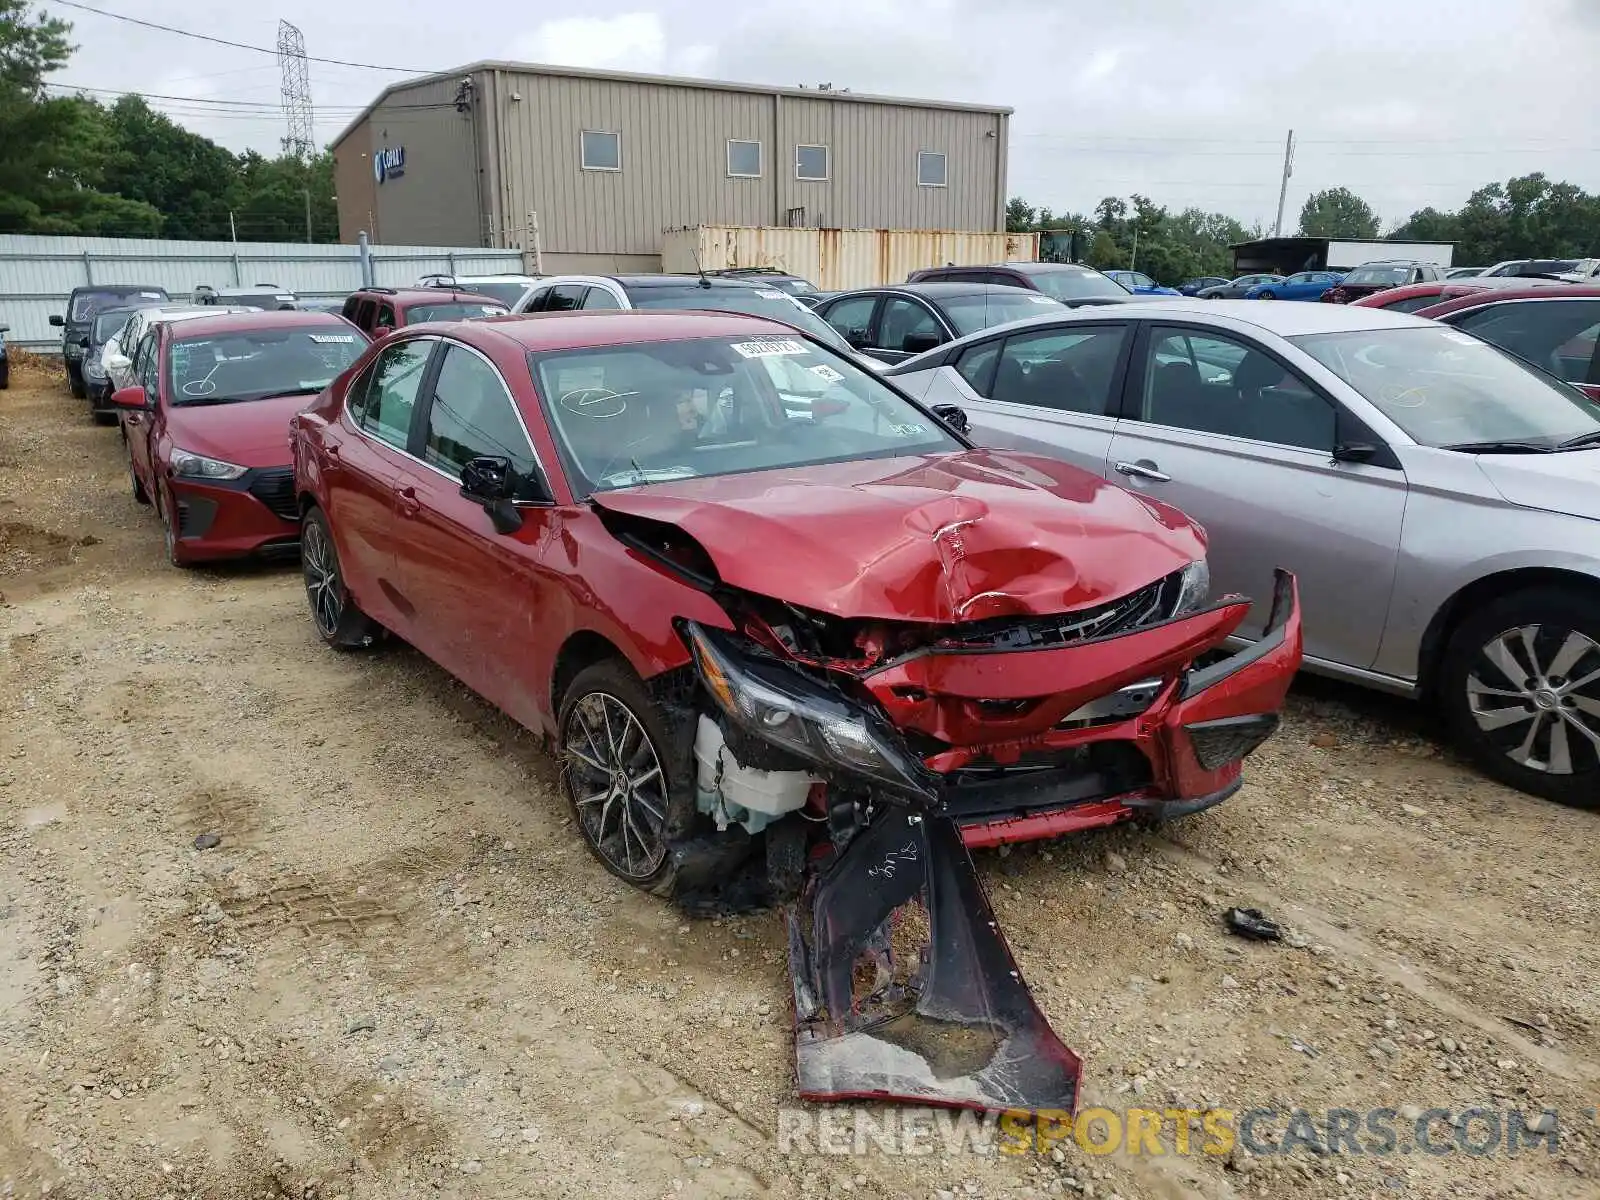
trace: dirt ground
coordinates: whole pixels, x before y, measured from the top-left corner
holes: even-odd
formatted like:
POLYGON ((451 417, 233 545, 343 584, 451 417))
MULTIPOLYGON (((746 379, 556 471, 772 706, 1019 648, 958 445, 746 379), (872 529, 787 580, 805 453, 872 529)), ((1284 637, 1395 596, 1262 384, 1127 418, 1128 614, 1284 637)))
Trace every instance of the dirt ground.
POLYGON ((609 878, 584 852, 553 786, 553 767, 532 739, 406 647, 339 656, 316 642, 294 568, 177 571, 164 564, 156 519, 129 496, 117 431, 95 427, 58 378, 20 370, 0 404, 0 1197, 258 1198, 871 1196, 876 1197, 1594 1197, 1600 1194, 1600 1133, 1584 1109, 1600 1099, 1600 814, 1560 809, 1490 784, 1450 758, 1410 706, 1308 681, 1296 690, 1281 733, 1247 765, 1248 786, 1222 808, 1159 832, 1120 831, 981 856, 980 866, 1025 976, 1062 1036, 1086 1057, 1085 1102, 1115 1107, 1369 1108, 1557 1111, 1560 1143, 1511 1153, 1208 1155, 1089 1154, 1069 1139, 1045 1155, 778 1153, 779 1108, 794 1109, 783 927, 777 914, 694 922, 609 878), (1291 929, 1285 944, 1243 942, 1219 918, 1234 904, 1260 907, 1291 929))

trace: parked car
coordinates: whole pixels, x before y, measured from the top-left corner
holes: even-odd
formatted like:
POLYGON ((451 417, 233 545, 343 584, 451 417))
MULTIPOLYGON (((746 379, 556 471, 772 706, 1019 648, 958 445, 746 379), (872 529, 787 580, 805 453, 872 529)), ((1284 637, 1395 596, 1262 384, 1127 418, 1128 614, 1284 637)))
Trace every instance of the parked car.
POLYGON ((1188 279, 1179 284, 1178 290, 1182 295, 1193 296, 1203 290, 1214 287, 1225 286, 1231 282, 1228 278, 1217 276, 1204 276, 1188 279))
POLYGON ((1460 266, 1446 269, 1443 276, 1448 280, 1463 279, 1481 276, 1486 268, 1479 266, 1460 266))
POLYGON ((545 278, 512 310, 519 314, 604 309, 665 309, 739 311, 774 320, 793 326, 843 352, 853 352, 841 336, 814 311, 784 291, 744 279, 661 274, 603 276, 553 276, 545 278))
POLYGON ((484 293, 436 288, 404 289, 368 288, 351 293, 341 308, 341 315, 375 340, 405 325, 436 321, 477 319, 509 313, 508 306, 484 293))
POLYGON ((530 291, 541 283, 548 276, 508 273, 485 275, 464 275, 432 274, 421 277, 413 286, 421 288, 435 288, 451 291, 466 291, 490 296, 514 310, 530 291))
POLYGON ((967 333, 1065 307, 1042 292, 990 284, 924 283, 844 292, 817 306, 815 311, 845 338, 855 350, 885 363, 896 363, 967 333))
POLYGON ((1450 297, 1490 290, 1489 281, 1444 279, 1389 288, 1361 297, 1351 302, 1355 306, 1378 308, 1399 312, 1414 312, 1438 303, 1450 297))
POLYGON ((1195 294, 1198 298, 1211 299, 1242 299, 1251 289, 1281 283, 1286 277, 1272 273, 1256 273, 1237 277, 1221 285, 1203 289, 1195 294))
POLYGON ((1343 304, 1388 288, 1416 283, 1442 280, 1443 272, 1436 264, 1410 260, 1385 260, 1361 265, 1346 274, 1342 281, 1322 294, 1321 300, 1328 303, 1343 304))
POLYGON ((1131 293, 1142 296, 1157 295, 1177 296, 1183 294, 1177 289, 1165 287, 1144 273, 1131 270, 1111 270, 1104 273, 1131 293))
POLYGON ((164 301, 170 298, 164 289, 152 285, 115 284, 111 285, 91 285, 75 288, 69 293, 65 314, 51 314, 49 324, 63 329, 63 357, 68 377, 69 393, 80 400, 86 396, 86 387, 82 370, 83 338, 89 334, 94 315, 106 308, 124 306, 131 300, 149 300, 164 301))
POLYGON ((1279 281, 1255 285, 1245 291, 1243 299, 1304 301, 1319 300, 1324 292, 1341 282, 1344 277, 1341 273, 1325 271, 1306 271, 1290 275, 1279 281))
POLYGON ((808 293, 794 294, 792 298, 806 307, 816 309, 823 301, 840 294, 838 290, 823 290, 819 289, 808 293))
POLYGON ((300 304, 297 295, 291 291, 271 283, 259 283, 249 286, 215 288, 209 285, 197 285, 192 296, 193 303, 197 305, 236 308, 253 308, 263 311, 277 311, 295 309, 300 304))
POLYGON ((4 334, 9 331, 9 325, 0 325, 0 390, 6 390, 9 386, 9 357, 5 343, 4 334))
POLYGON ((1487 277, 1543 277, 1575 282, 1583 280, 1593 274, 1600 260, 1592 259, 1521 259, 1503 261, 1485 269, 1482 273, 1487 277))
POLYGON ((227 558, 292 556, 298 548, 300 524, 288 439, 290 417, 359 357, 369 343, 367 337, 338 316, 284 310, 206 316, 186 321, 165 321, 147 330, 133 351, 136 382, 113 393, 121 417, 132 493, 141 504, 153 502, 164 529, 167 557, 176 566, 227 558))
MULTIPOLYGON (((1600 801, 1600 448, 1600 409, 1574 390, 1470 334, 1422 317, 1340 305, 1272 305, 1185 300, 1058 316, 965 337, 886 371, 886 377, 930 405, 958 404, 969 412, 973 438, 984 444, 1050 453, 1181 509, 1208 530, 1214 581, 1224 593, 1245 585, 1269 563, 1295 571, 1304 593, 1306 668, 1378 689, 1423 698, 1440 708, 1459 745, 1493 776, 1533 794, 1571 803, 1600 801)), ((1258 608, 1240 632, 1252 637, 1266 617, 1258 608)), ((1487 293, 1457 303, 1499 299, 1487 293)))
POLYGON ((800 297, 814 293, 818 290, 810 281, 772 267, 738 267, 706 271, 707 276, 742 279, 753 282, 764 283, 780 289, 793 296, 800 297))
POLYGON ((136 382, 131 352, 153 326, 168 322, 195 319, 199 317, 262 311, 254 307, 234 307, 184 304, 140 306, 128 317, 125 324, 106 342, 101 355, 106 379, 112 393, 136 382))
POLYGON ((1600 285, 1561 285, 1537 287, 1497 288, 1444 300, 1418 314, 1465 330, 1578 387, 1591 398, 1600 401, 1600 285))
POLYGON ((142 305, 122 306, 103 310, 96 314, 90 328, 90 332, 83 340, 82 371, 92 416, 96 424, 116 424, 116 411, 110 400, 113 387, 105 366, 105 351, 107 344, 116 339, 138 308, 160 306, 158 301, 142 305))
POLYGON ((1079 264, 1039 262, 1014 262, 981 266, 927 268, 911 272, 907 283, 951 282, 992 284, 1025 288, 1040 292, 1070 307, 1089 304, 1109 304, 1131 302, 1129 290, 1099 271, 1079 264))

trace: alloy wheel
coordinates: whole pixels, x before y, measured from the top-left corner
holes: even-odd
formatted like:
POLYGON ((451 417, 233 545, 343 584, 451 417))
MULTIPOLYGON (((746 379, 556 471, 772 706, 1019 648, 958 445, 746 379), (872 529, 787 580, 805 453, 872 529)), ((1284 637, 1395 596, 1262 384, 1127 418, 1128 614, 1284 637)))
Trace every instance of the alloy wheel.
POLYGON ((1573 775, 1600 767, 1600 643, 1581 632, 1556 625, 1523 625, 1504 631, 1483 645, 1466 680, 1468 709, 1478 728, 1497 749, 1523 768, 1555 775, 1573 775))
POLYGON ((325 638, 333 638, 337 632, 343 612, 343 600, 337 565, 332 548, 318 521, 307 521, 302 532, 302 563, 305 585, 314 621, 325 638))
POLYGON ((666 857, 667 780, 657 752, 639 719, 621 700, 605 692, 591 692, 571 707, 562 740, 563 760, 569 789, 586 837, 617 875, 632 880, 646 880, 658 871, 666 857))

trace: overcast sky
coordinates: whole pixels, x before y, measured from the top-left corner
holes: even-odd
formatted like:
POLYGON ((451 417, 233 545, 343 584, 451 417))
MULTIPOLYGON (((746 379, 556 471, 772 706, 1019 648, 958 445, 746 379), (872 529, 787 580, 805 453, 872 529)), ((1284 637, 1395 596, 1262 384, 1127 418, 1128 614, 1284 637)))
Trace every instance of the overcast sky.
MULTIPOLYGON (((497 58, 789 85, 827 83, 861 92, 1013 106, 1009 192, 1053 209, 1087 212, 1103 195, 1141 192, 1174 209, 1193 205, 1270 225, 1276 206, 1284 136, 1293 127, 1298 144, 1286 211, 1286 233, 1309 192, 1342 183, 1367 199, 1390 227, 1421 206, 1458 207, 1476 185, 1538 170, 1600 192, 1600 104, 1594 97, 1594 65, 1600 61, 1600 0, 925 0, 593 0, 586 6, 495 0, 285 0, 200 6, 189 0, 85 0, 95 7, 253 45, 273 47, 280 16, 300 26, 310 55, 432 72, 497 58)), ((154 102, 188 126, 232 148, 275 152, 282 130, 275 59, 41 2, 73 23, 78 52, 59 82, 187 98, 154 102)), ((326 143, 384 86, 405 74, 312 63, 310 69, 319 140, 326 143)))

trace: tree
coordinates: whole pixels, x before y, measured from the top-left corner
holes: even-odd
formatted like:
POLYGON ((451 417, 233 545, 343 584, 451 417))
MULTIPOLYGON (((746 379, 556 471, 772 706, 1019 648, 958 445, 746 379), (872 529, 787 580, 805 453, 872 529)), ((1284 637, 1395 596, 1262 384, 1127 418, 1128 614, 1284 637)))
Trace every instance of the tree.
POLYGON ((1034 229, 1037 212, 1033 206, 1029 205, 1020 197, 1013 197, 1008 202, 1006 210, 1005 227, 1007 232, 1027 232, 1034 229))
POLYGON ((1335 187, 1314 193, 1308 197, 1301 211, 1299 222, 1300 235, 1344 239, 1374 239, 1379 233, 1379 219, 1367 203, 1347 188, 1335 187))
POLYGON ((1415 212, 1389 236, 1400 239, 1455 241, 1454 259, 1459 263, 1485 265, 1508 259, 1536 257, 1575 258, 1589 256, 1600 242, 1600 197, 1567 182, 1553 182, 1538 172, 1499 183, 1490 183, 1474 191, 1459 211, 1453 213, 1427 208, 1415 212))

